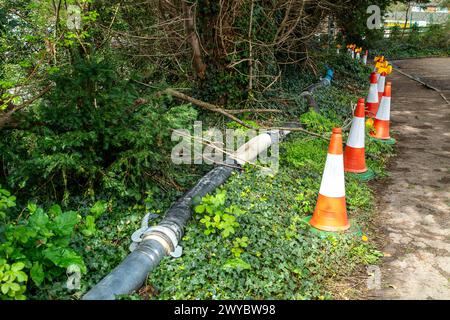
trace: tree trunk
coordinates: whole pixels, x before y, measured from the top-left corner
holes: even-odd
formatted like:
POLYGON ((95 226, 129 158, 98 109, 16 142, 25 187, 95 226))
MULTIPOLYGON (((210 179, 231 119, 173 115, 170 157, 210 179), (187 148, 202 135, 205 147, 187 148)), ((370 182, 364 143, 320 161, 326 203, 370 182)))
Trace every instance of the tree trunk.
POLYGON ((203 79, 206 71, 206 66, 203 61, 201 51, 200 42, 195 29, 195 14, 193 11, 194 6, 188 7, 185 1, 182 1, 182 8, 184 16, 184 23, 185 31, 188 41, 192 47, 193 59, 193 66, 195 70, 198 77, 203 79))
POLYGON ((405 16, 405 20, 402 32, 402 37, 401 35, 402 39, 404 36, 404 32, 405 34, 406 27, 408 20, 408 14, 411 6, 411 2, 408 2, 408 5, 405 16))

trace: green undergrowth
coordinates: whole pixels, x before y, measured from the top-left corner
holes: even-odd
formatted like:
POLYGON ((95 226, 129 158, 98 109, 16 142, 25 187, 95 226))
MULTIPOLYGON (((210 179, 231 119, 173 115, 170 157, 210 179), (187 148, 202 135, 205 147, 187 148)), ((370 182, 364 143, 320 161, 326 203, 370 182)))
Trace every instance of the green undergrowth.
MULTIPOLYGON (((45 141, 43 131, 36 127, 33 138, 22 140, 7 155, 18 165, 9 167, 19 178, 24 171, 34 173, 17 180, 18 190, 12 183, 0 190, 0 299, 78 299, 117 265, 128 254, 131 234, 140 227, 141 219, 147 211, 157 215, 149 223, 156 224, 173 202, 208 170, 208 166, 163 166, 164 161, 156 151, 169 133, 147 125, 151 120, 136 119, 137 127, 131 126, 124 131, 139 140, 144 135, 152 136, 151 142, 139 143, 138 149, 117 141, 117 134, 109 131, 107 122, 98 136, 118 144, 108 153, 109 143, 92 146, 88 142, 78 142, 69 149, 59 143, 66 133, 52 133, 55 141, 45 141), (87 149, 92 155, 85 168, 92 168, 93 162, 97 171, 90 176, 73 162, 56 167, 44 161, 40 149, 70 161, 70 155, 87 149), (68 291, 67 281, 76 274, 72 269, 76 265, 80 270, 79 287, 68 291), (156 161, 133 161, 140 155, 134 153, 137 149, 152 153, 156 161), (19 163, 20 155, 28 144, 34 148, 27 161, 19 163), (108 176, 114 178, 114 188, 101 189, 98 185, 108 176), (99 153, 112 156, 108 163, 101 163, 99 153), (84 177, 83 184, 70 183, 78 174, 84 177), (41 197, 43 190, 54 190, 49 197, 41 197), (111 176, 116 163, 118 176, 111 176), (32 169, 40 160, 38 171, 32 169), (95 189, 90 189, 90 180, 95 189)), ((293 133, 281 144, 279 171, 273 176, 262 175, 258 167, 247 166, 242 174, 235 173, 222 188, 202 199, 196 199, 195 211, 181 243, 185 251, 180 259, 165 258, 157 269, 150 274, 144 291, 124 299, 175 299, 248 299, 326 299, 334 297, 326 284, 330 281, 350 274, 357 265, 375 263, 379 253, 363 236, 365 223, 372 210, 373 196, 368 184, 346 176, 347 202, 350 217, 359 233, 319 235, 311 232, 303 219, 313 212, 328 147, 328 141, 309 135, 293 133)), ((274 122, 299 121, 305 129, 324 135, 329 134, 334 126, 341 126, 351 118, 351 108, 358 98, 365 96, 370 69, 344 56, 320 52, 316 61, 327 61, 329 65, 318 63, 318 75, 296 69, 286 70, 280 86, 279 99, 266 106, 286 110, 274 122), (299 96, 299 92, 324 74, 327 66, 335 69, 335 77, 331 86, 318 89, 313 96, 319 105, 320 113, 309 110, 305 99, 299 96)), ((367 140, 367 164, 380 176, 385 175, 385 165, 393 147, 367 140)), ((176 101, 163 99, 161 113, 169 122, 176 101)), ((258 127, 261 118, 244 115, 241 119, 251 126, 258 127)), ((189 113, 181 112, 181 122, 189 122, 193 113, 192 106, 182 105, 189 113)), ((247 130, 235 122, 222 123, 223 128, 247 130)), ((155 112, 149 104, 142 107, 142 112, 155 112)), ((170 148, 166 147, 164 153, 167 158, 170 148)))
MULTIPOLYGON (((273 176, 264 176, 255 167, 247 167, 242 174, 234 173, 228 182, 215 194, 207 196, 195 209, 194 215, 181 242, 184 249, 183 257, 176 259, 164 259, 159 268, 149 275, 146 288, 153 293, 149 298, 156 299, 328 299, 334 297, 328 283, 350 274, 358 266, 376 263, 381 254, 366 233, 366 224, 373 211, 374 198, 368 183, 359 181, 351 175, 346 175, 346 197, 349 216, 356 232, 342 233, 314 233, 303 219, 313 213, 327 153, 328 141, 312 136, 293 132, 281 145, 279 172, 273 176), (231 228, 232 232, 222 233, 231 228)), ((333 127, 340 126, 351 117, 351 108, 357 98, 365 96, 370 69, 344 57, 331 56, 328 60, 338 65, 343 60, 344 67, 339 69, 331 86, 319 89, 314 94, 320 109, 320 114, 305 108, 297 118, 306 130, 322 134, 330 133, 333 127)), ((386 175, 385 168, 388 159, 393 153, 393 147, 367 140, 368 164, 380 177, 386 175)), ((301 84, 302 79, 294 77, 285 82, 301 84)), ((348 138, 344 132, 344 141, 348 138)))
POLYGON ((164 192, 156 188, 148 191, 144 200, 133 205, 116 197, 105 198, 100 200, 72 199, 71 210, 62 209, 59 205, 41 205, 30 201, 25 207, 16 202, 17 198, 0 186, 0 268, 0 293, 0 299, 78 299, 86 291, 97 283, 117 265, 122 261, 129 252, 131 234, 138 228, 145 213, 152 212, 157 220, 180 195, 181 191, 164 192), (69 277, 80 284, 72 290, 68 290, 67 285, 69 277), (77 281, 75 273, 68 273, 68 267, 81 272, 77 281))
MULTIPOLYGON (((352 231, 344 233, 314 233, 303 219, 313 214, 329 143, 322 139, 294 132, 281 146, 279 172, 272 176, 263 175, 256 167, 246 167, 242 175, 235 172, 228 182, 214 194, 206 196, 195 208, 194 216, 187 228, 181 243, 184 249, 183 257, 176 259, 164 259, 159 268, 149 275, 147 286, 156 299, 333 299, 333 291, 329 286, 333 281, 349 275, 359 266, 376 263, 382 254, 370 239, 366 225, 373 211, 374 196, 368 182, 362 182, 350 175, 346 175, 346 198, 349 217, 352 223, 352 231)), ((368 141, 368 148, 373 156, 368 161, 369 166, 380 175, 386 174, 384 170, 386 161, 393 153, 392 147, 368 141)), ((338 118, 330 119, 310 111, 299 119, 308 129, 319 133, 330 132, 332 127, 342 124, 338 118)))
MULTIPOLYGON (((326 154, 326 143, 316 139, 308 140, 299 135, 285 144, 279 173, 274 176, 262 177, 260 171, 248 167, 242 175, 237 173, 214 195, 226 198, 211 210, 212 221, 216 217, 219 222, 214 226, 205 227, 203 211, 196 210, 181 243, 184 249, 183 257, 176 259, 165 259, 157 270, 150 274, 148 284, 156 294, 156 299, 325 299, 334 297, 326 285, 332 279, 350 275, 356 266, 375 263, 380 255, 371 241, 365 241, 361 232, 340 234, 327 233, 320 235, 310 232, 310 228, 302 219, 313 213, 326 154), (216 215, 217 211, 228 211, 233 218, 233 232, 224 235, 221 217, 216 215), (210 233, 211 228, 217 231, 210 233), (239 214, 233 213, 237 209, 239 214)), ((373 210, 373 195, 368 185, 353 178, 347 177, 346 190, 349 216, 355 226, 364 226, 364 213, 373 210)))

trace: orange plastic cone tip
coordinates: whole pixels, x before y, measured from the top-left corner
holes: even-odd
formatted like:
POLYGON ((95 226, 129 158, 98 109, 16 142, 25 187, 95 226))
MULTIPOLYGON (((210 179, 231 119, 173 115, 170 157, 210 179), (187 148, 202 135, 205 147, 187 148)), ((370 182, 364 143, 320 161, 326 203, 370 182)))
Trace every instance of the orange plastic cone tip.
POLYGON ((369 91, 366 102, 366 116, 374 118, 376 114, 379 106, 378 91, 377 78, 377 74, 373 71, 370 76, 370 84, 369 91))
POLYGON ((330 154, 343 154, 342 137, 342 129, 340 128, 333 128, 332 131, 332 135, 330 139, 330 142, 328 152, 330 154))

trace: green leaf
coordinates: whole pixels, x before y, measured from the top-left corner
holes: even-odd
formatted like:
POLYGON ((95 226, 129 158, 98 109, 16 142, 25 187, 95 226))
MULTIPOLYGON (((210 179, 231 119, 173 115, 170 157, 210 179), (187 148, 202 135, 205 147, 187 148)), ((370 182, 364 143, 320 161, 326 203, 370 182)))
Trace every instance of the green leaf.
POLYGON ((49 221, 49 219, 46 213, 40 208, 38 208, 38 209, 34 211, 34 213, 29 219, 29 226, 33 228, 38 230, 46 228, 46 226, 49 221))
POLYGON ((199 221, 204 224, 205 224, 209 222, 210 222, 210 217, 208 216, 206 216, 199 221))
POLYGON ((45 276, 44 271, 42 266, 39 262, 35 262, 32 267, 30 271, 30 276, 34 283, 38 286, 40 286, 43 281, 45 276))
POLYGON ((197 205, 195 208, 195 212, 198 213, 203 213, 205 210, 205 206, 203 205, 197 205))
POLYGON ((7 291, 8 293, 10 287, 10 283, 4 283, 3 285, 2 283, 1 290, 3 294, 7 294, 7 291))
POLYGON ((57 233, 61 235, 66 236, 70 235, 72 233, 75 226, 78 222, 78 217, 76 212, 72 211, 68 211, 58 216, 54 219, 54 223, 53 228, 57 233))
POLYGON ((84 274, 86 271, 86 267, 83 260, 81 256, 80 256, 74 251, 70 249, 64 248, 53 247, 45 249, 43 253, 45 257, 51 261, 57 266, 65 268, 73 264, 78 265, 84 274))
POLYGON ((25 266, 25 264, 21 262, 16 262, 18 263, 14 263, 11 268, 12 271, 16 272, 22 270, 25 266))
POLYGON ((17 240, 23 243, 27 243, 29 240, 37 235, 36 231, 26 226, 20 225, 21 226, 16 226, 13 230, 12 228, 11 234, 12 238, 17 240))
POLYGON ((226 261, 227 262, 223 265, 223 269, 230 269, 245 270, 249 270, 251 269, 251 265, 243 260, 239 258, 233 258, 235 259, 230 259, 226 261))
POLYGON ((34 203, 28 203, 27 208, 29 211, 31 215, 37 210, 37 205, 34 203))
POLYGON ((26 282, 28 279, 28 277, 26 273, 22 271, 18 271, 16 274, 17 280, 19 282, 26 282))
POLYGON ((61 207, 57 204, 56 204, 52 206, 51 206, 48 211, 48 213, 51 215, 49 216, 55 217, 61 215, 62 213, 61 207))
POLYGON ((19 291, 20 289, 20 285, 16 283, 11 283, 10 285, 10 289, 15 292, 15 291, 19 291))
POLYGON ((100 217, 102 215, 106 212, 108 204, 105 201, 101 200, 99 201, 97 201, 94 205, 90 210, 90 211, 94 216, 96 218, 100 217))
POLYGON ((93 216, 89 215, 87 215, 85 221, 85 227, 82 231, 82 233, 86 236, 91 236, 94 234, 96 230, 95 219, 93 216))
POLYGON ((3 189, 1 189, 1 184, 0 187, 0 194, 2 194, 6 196, 7 197, 8 197, 12 194, 7 190, 3 189))

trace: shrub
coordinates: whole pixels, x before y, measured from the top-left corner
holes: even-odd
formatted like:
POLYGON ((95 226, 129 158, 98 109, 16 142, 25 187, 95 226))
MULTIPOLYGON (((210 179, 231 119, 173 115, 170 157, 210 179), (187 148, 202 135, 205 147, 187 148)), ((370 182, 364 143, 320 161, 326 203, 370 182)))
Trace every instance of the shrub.
POLYGON ((52 206, 47 212, 33 203, 29 203, 27 207, 17 217, 12 211, 16 204, 5 190, 0 189, 0 203, 7 203, 8 210, 6 210, 4 220, 6 222, 0 230, 0 299, 25 299, 25 292, 28 287, 38 288, 46 281, 55 281, 65 274, 66 267, 77 266, 82 273, 86 272, 86 267, 80 254, 71 248, 71 240, 76 226, 80 221, 79 215, 73 211, 62 212, 61 208, 57 205, 52 206), (29 283, 28 278, 33 282, 29 283))
POLYGON ((141 94, 130 79, 122 79, 112 61, 101 58, 90 60, 80 60, 71 67, 63 68, 52 76, 56 86, 40 105, 27 115, 23 127, 4 132, 4 138, 0 143, 0 156, 3 160, 3 171, 9 184, 15 188, 37 194, 44 185, 44 191, 54 190, 53 196, 67 200, 69 193, 80 190, 92 195, 96 189, 100 188, 104 190, 117 192, 120 196, 132 196, 138 198, 148 188, 155 184, 148 178, 156 175, 165 176, 169 175, 170 149, 172 144, 170 141, 171 129, 188 126, 197 115, 196 111, 188 105, 171 106, 171 100, 166 98, 142 98, 141 94))

